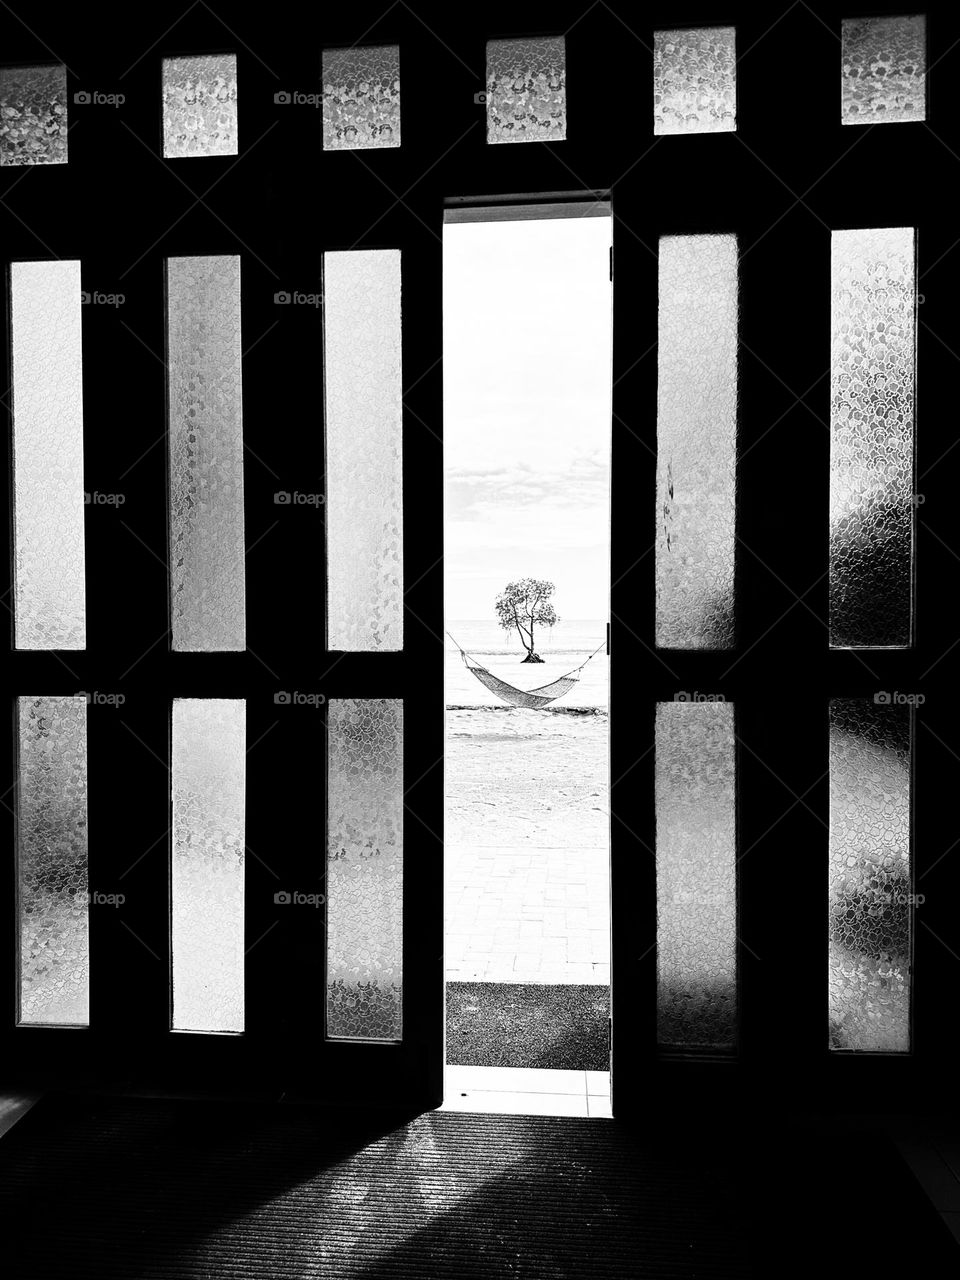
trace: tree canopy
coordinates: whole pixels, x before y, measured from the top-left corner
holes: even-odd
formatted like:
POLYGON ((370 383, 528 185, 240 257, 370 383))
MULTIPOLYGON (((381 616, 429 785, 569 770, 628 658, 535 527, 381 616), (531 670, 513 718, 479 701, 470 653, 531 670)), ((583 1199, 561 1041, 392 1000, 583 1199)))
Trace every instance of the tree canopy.
POLYGON ((553 627, 560 619, 550 599, 556 588, 552 582, 526 577, 509 583, 496 599, 495 608, 500 626, 505 630, 516 630, 526 651, 525 661, 543 661, 537 655, 535 649, 535 626, 553 627))

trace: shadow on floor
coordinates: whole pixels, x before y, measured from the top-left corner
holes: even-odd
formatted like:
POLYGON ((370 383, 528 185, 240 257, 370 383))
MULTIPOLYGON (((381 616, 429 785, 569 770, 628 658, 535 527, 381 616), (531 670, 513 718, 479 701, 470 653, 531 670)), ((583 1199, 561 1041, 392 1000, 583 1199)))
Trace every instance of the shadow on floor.
POLYGON ((639 1130, 615 1122, 431 1112, 412 1118, 377 1118, 338 1109, 52 1095, 42 1100, 0 1143, 0 1192, 8 1209, 3 1252, 7 1280, 92 1277, 102 1280, 248 1280, 508 1277, 545 1280, 615 1277, 624 1280, 837 1274, 955 1276, 956 1255, 936 1233, 938 1220, 889 1146, 861 1139, 856 1151, 837 1133, 764 1125, 763 1142, 748 1141, 738 1125, 710 1131, 639 1130))

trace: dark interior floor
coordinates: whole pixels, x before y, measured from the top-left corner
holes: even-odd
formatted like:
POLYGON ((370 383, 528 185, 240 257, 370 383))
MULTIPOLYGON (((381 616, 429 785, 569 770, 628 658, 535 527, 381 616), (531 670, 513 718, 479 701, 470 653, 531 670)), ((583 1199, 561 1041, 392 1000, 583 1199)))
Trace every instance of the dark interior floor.
POLYGON ((731 1125, 693 1133, 675 1124, 643 1132, 617 1122, 429 1112, 414 1118, 337 1109, 49 1095, 0 1141, 0 1193, 8 1211, 2 1250, 8 1279, 95 1276, 100 1280, 256 1278, 449 1277, 753 1277, 832 1275, 954 1277, 958 1259, 949 1233, 890 1143, 827 1126, 787 1120, 752 1136, 731 1125))

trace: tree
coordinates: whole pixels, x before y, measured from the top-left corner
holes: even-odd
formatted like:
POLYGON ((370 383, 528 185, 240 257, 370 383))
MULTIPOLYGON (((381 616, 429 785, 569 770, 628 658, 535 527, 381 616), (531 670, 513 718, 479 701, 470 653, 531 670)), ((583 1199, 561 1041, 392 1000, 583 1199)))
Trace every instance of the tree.
POLYGON ((515 628, 527 652, 522 662, 543 662, 535 652, 534 625, 552 627, 560 620, 555 608, 549 601, 555 590, 553 582, 531 578, 524 578, 507 584, 496 600, 495 606, 500 626, 507 631, 515 628))

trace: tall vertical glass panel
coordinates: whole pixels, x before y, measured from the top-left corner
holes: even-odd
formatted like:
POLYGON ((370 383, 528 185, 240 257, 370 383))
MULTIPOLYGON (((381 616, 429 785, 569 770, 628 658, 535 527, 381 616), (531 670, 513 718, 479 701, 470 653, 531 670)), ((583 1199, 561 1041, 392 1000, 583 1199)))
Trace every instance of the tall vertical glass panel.
POLYGON ((233 651, 245 649, 245 593, 240 298, 240 259, 236 256, 172 258, 167 260, 167 331, 171 605, 173 648, 179 651, 233 651))
POLYGON ((736 765, 734 706, 724 702, 676 702, 657 704, 655 728, 655 789, 657 886, 658 1040, 664 1046, 731 1048, 735 1045, 737 1006, 736 765))
POLYGON ((22 696, 17 699, 18 783, 17 806, 17 870, 19 937, 19 1021, 20 1025, 85 1026, 89 1020, 89 975, 86 696, 22 696))
POLYGON ((487 140, 488 144, 565 140, 567 124, 565 37, 557 36, 489 41, 487 45, 487 75, 486 90, 487 140))
POLYGON ((738 304, 738 252, 736 235, 665 236, 660 240, 659 271, 658 437, 656 527, 656 644, 665 649, 728 649, 735 645, 735 582, 738 304))
POLYGON ((12 345, 14 552, 14 629, 16 649, 77 650, 85 648, 85 596, 81 310, 80 261, 11 262, 10 283, 12 345))
POLYGON ((326 456, 327 602, 327 647, 332 650, 389 651, 403 648, 403 565, 401 287, 400 250, 350 251, 324 254, 324 371, 326 456))
POLYGON ((328 739, 326 1033, 332 1039, 396 1041, 402 1038, 403 702, 392 699, 336 699, 328 703, 328 739))
POLYGON ((832 700, 829 711, 830 815, 829 828, 829 1043, 832 1050, 907 1052, 910 1046, 911 957, 913 902, 911 828, 912 708, 892 701, 893 694, 877 694, 874 699, 852 698, 832 700))
POLYGON ((172 854, 171 877, 172 1025, 175 1030, 240 1033, 244 1028, 244 900, 246 709, 243 699, 175 699, 173 704, 172 745, 172 854))
POLYGON ((915 233, 913 227, 833 231, 832 239, 830 470, 829 637, 831 648, 907 648, 912 642, 913 589, 915 384, 916 380, 916 302, 915 233))

